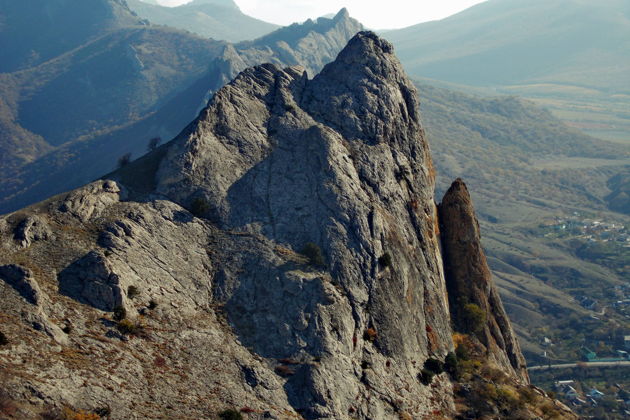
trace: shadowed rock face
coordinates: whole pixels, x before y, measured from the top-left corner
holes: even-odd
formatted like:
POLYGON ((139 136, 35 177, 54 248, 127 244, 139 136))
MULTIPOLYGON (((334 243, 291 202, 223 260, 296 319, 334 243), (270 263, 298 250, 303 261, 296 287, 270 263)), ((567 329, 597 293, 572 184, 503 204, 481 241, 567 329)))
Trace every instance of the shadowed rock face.
POLYGON ((470 315, 465 309, 466 304, 475 304, 485 312, 486 318, 485 323, 476 334, 480 340, 487 348, 489 358, 505 370, 514 374, 525 383, 529 382, 525 364, 516 335, 511 326, 492 278, 481 243, 480 231, 471 198, 464 182, 458 178, 450 187, 439 206, 439 214, 446 280, 451 313, 457 331, 470 330, 470 315))

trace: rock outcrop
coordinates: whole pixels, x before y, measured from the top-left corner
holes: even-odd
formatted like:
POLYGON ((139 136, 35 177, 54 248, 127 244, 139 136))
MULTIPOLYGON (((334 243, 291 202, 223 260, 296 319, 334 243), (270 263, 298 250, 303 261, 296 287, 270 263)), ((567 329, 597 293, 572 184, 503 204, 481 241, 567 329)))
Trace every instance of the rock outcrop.
MULTIPOLYGON (((351 407, 360 416, 386 417, 395 413, 389 401, 402 400, 412 414, 430 409, 416 404, 428 393, 415 378, 424 360, 430 356, 443 358, 452 346, 439 247, 435 234, 437 223, 433 198, 434 181, 428 147, 420 124, 416 90, 405 75, 389 44, 370 33, 359 33, 336 59, 311 81, 300 67, 282 69, 270 64, 246 70, 217 94, 196 122, 171 144, 157 174, 157 192, 189 208, 200 201, 206 204, 203 214, 223 229, 261 235, 297 253, 310 241, 320 246, 327 262, 321 274, 308 281, 302 275, 281 281, 309 284, 318 279, 332 281, 343 294, 332 301, 321 292, 299 293, 294 297, 301 307, 309 308, 298 321, 279 312, 272 317, 293 331, 284 342, 274 333, 269 344, 253 324, 239 327, 243 319, 264 320, 283 297, 271 291, 256 294, 251 291, 276 283, 275 277, 227 276, 228 289, 239 290, 247 280, 247 299, 227 295, 228 312, 244 342, 251 342, 260 353, 277 358, 321 359, 317 367, 306 366, 286 384, 296 399, 294 403, 309 418, 344 416, 351 407), (366 398, 364 375, 369 375, 369 387, 384 395, 383 399, 366 398), (419 396, 415 401, 393 391, 390 382, 419 396), (365 331, 372 328, 379 334, 374 343, 362 339, 365 331), (389 253, 393 261, 390 267, 379 266, 379 257, 389 253), (370 364, 369 373, 357 368, 361 358, 370 364), (385 367, 390 358, 397 364, 396 373, 385 367), (314 332, 308 319, 323 319, 314 332), (312 300, 320 294, 323 301, 312 300)), ((246 267, 253 274, 258 268, 246 267)))
POLYGON ((439 207, 439 214, 446 280, 451 313, 455 327, 459 331, 475 334, 487 349, 488 358, 502 368, 525 383, 529 382, 526 366, 516 335, 512 328, 492 278, 481 243, 480 230, 470 195, 462 179, 457 179, 445 194, 439 207))
MULTIPOLYGON (((11 348, 0 351, 0 364, 17 368, 4 385, 10 395, 33 395, 22 407, 23 418, 46 409, 43 404, 109 413, 109 418, 212 418, 228 408, 265 418, 396 419, 454 417, 456 410, 453 386, 457 372, 437 368, 454 350, 448 297, 440 249, 437 210, 433 199, 434 171, 419 115, 417 93, 393 53, 391 45, 370 32, 361 32, 311 81, 302 67, 279 68, 271 63, 245 70, 215 95, 206 109, 177 138, 101 180, 0 220, 0 232, 12 232, 27 214, 36 213, 53 235, 20 249, 12 237, 0 236, 0 264, 19 263, 34 273, 48 301, 35 311, 13 291, 0 301, 0 314, 11 348), (47 320, 47 330, 36 328, 32 316, 47 320), (54 335, 63 326, 65 342, 54 335)), ((474 291, 481 304, 487 291, 488 319, 500 325, 488 330, 506 341, 507 321, 499 301, 491 287, 474 291)), ((493 340, 488 352, 512 377, 526 381, 507 355, 519 356, 518 347, 492 347, 493 340)), ((475 232, 474 220, 454 219, 455 230, 475 232)))
POLYGON ((15 289, 25 300, 34 305, 39 305, 41 297, 41 292, 38 285, 34 279, 32 274, 29 270, 17 265, 12 264, 10 265, 0 266, 0 279, 4 281, 15 289))

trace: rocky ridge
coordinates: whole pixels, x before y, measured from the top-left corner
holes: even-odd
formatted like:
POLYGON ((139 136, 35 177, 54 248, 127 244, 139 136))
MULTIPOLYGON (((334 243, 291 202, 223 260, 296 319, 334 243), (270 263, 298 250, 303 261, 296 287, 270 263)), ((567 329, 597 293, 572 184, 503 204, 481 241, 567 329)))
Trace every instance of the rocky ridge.
POLYGON ((281 66, 304 65, 311 76, 320 71, 324 64, 332 60, 355 33, 362 29, 362 25, 342 10, 334 19, 323 18, 284 28, 252 43, 233 44, 201 38, 192 34, 160 26, 127 26, 108 32, 96 40, 85 37, 83 45, 39 66, 14 74, 0 75, 0 143, 2 175, 0 179, 0 213, 9 212, 87 183, 113 170, 122 154, 130 153, 135 157, 146 154, 148 138, 159 136, 163 139, 171 139, 202 110, 216 91, 245 68, 266 62, 273 62, 281 66), (102 71, 114 62, 115 70, 102 71))
MULTIPOLYGON (((6 392, 17 402, 14 410, 24 416, 65 406, 106 414, 111 418, 212 418, 226 408, 234 408, 255 418, 435 418, 455 416, 454 380, 444 372, 426 377, 427 360, 444 360, 454 349, 449 311, 449 297, 440 248, 438 212, 433 199, 434 169, 419 118, 417 92, 405 75, 389 43, 368 32, 361 32, 312 81, 301 67, 280 68, 270 63, 245 70, 215 95, 206 109, 177 138, 104 179, 0 219, 0 268, 3 278, 0 314, 8 345, 0 347, 0 357, 6 392)), ((504 362, 520 355, 518 347, 489 346, 491 361, 506 369, 511 379, 526 385, 527 379, 517 367, 504 362)), ((488 320, 499 320, 490 332, 510 338, 508 318, 492 313, 488 320)))

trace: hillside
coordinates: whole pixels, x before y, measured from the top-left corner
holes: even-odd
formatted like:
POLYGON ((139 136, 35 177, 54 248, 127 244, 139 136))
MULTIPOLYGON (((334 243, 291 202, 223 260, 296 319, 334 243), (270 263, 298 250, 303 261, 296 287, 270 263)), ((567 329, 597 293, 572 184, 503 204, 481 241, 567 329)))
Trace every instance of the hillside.
POLYGON ((569 419, 577 418, 565 407, 530 385, 522 355, 480 250, 479 227, 465 183, 457 179, 442 200, 438 225, 432 161, 420 122, 417 94, 389 43, 368 32, 360 32, 314 79, 306 79, 303 68, 266 64, 247 69, 219 91, 195 121, 170 142, 103 179, 0 218, 0 317, 1 415, 10 419, 31 418, 212 418, 383 419, 480 417, 495 414, 532 420, 544 414, 569 419), (442 249, 448 266, 458 269, 443 271, 442 249), (467 272, 481 273, 471 280, 461 276, 467 272), (450 298, 457 299, 462 308, 447 305, 450 298), (449 238, 439 245, 438 229, 449 238))
POLYGON ((488 88, 532 98, 551 109, 564 120, 591 133, 624 142, 629 141, 630 115, 627 111, 630 101, 630 5, 624 0, 608 0, 594 3, 580 0, 545 1, 541 0, 489 0, 448 18, 385 33, 386 38, 393 42, 407 70, 412 76, 443 81, 455 84, 488 88))
MULTIPOLYGON (((581 225, 597 220, 630 227, 630 218, 608 208, 610 197, 617 197, 623 202, 624 177, 614 175, 626 172, 630 164, 630 151, 625 147, 595 139, 567 127, 550 114, 525 101, 510 97, 488 98, 473 96, 419 83, 422 117, 436 162, 438 192, 445 191, 453 177, 463 177, 470 186, 480 216, 485 247, 509 314, 513 320, 529 362, 539 360, 543 350, 541 343, 544 336, 553 337, 556 345, 548 354, 560 360, 575 360, 576 336, 595 347, 604 335, 593 331, 622 331, 630 327, 624 313, 614 308, 613 303, 623 297, 612 292, 623 285, 630 274, 630 248, 615 240, 604 242, 597 236, 590 242, 585 232, 557 232, 558 219, 581 225), (584 309, 576 300, 581 296, 590 296, 608 310, 602 321, 575 322, 596 313, 584 309), (592 245, 605 245, 607 249, 598 249, 592 245)), ((613 238, 630 237, 628 229, 613 238)))
POLYGON ((7 0, 0 0, 0 72, 11 72, 35 66, 83 44, 89 40, 121 27, 146 24, 126 7, 125 0, 23 0, 19 1, 7 0))
POLYGON ((232 42, 236 42, 258 38, 279 28, 279 26, 259 20, 243 14, 235 3, 231 0, 195 0, 177 7, 167 7, 149 3, 143 0, 127 0, 130 9, 134 11, 139 16, 148 20, 153 23, 177 28, 195 33, 200 36, 232 42))
MULTIPOLYGON (((195 117, 214 92, 247 66, 271 61, 280 65, 303 65, 311 75, 318 72, 327 62, 333 59, 345 44, 363 26, 342 10, 336 17, 284 28, 253 43, 230 44, 208 40, 170 28, 156 27, 122 29, 36 68, 7 76, 5 89, 13 93, 13 107, 7 107, 11 130, 28 130, 34 138, 57 148, 46 155, 25 165, 17 165, 2 171, 0 178, 0 213, 10 211, 84 184, 114 169, 120 156, 130 152, 135 157, 146 153, 148 140, 153 137, 172 138, 195 117)), ((10 152, 1 159, 3 164, 11 160, 11 154, 22 153, 29 149, 16 148, 9 138, 0 137, 0 147, 10 152)))

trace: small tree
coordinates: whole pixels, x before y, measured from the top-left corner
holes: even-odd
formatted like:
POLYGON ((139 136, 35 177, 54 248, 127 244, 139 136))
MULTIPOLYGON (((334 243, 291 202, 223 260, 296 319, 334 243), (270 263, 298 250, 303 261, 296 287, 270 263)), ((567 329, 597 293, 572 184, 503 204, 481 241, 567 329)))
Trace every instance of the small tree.
POLYGON ((129 152, 119 157, 118 160, 117 164, 118 168, 122 168, 128 165, 131 161, 131 153, 129 152))
POLYGON ((159 137, 154 137, 150 139, 147 146, 147 151, 150 152, 155 150, 161 142, 161 138, 159 137))
POLYGON ((381 266, 381 267, 386 268, 391 266, 392 264, 392 259, 390 254, 389 253, 385 253, 380 257, 379 257, 378 261, 381 266))
POLYGON ((307 242, 302 250, 302 254, 308 258, 311 265, 317 266, 321 266, 325 265, 325 261, 320 247, 316 244, 311 242, 307 242))
POLYGON ((463 305, 465 306, 462 309, 462 319, 464 323, 464 327, 467 333, 478 335, 482 333, 485 325, 486 319, 486 314, 484 310, 480 308, 477 304, 471 303, 463 305))
POLYGON ((135 286, 134 287, 133 285, 128 287, 127 294, 128 298, 133 300, 136 297, 140 294, 140 290, 135 286))
POLYGON ((117 321, 121 321, 126 318, 127 314, 127 313, 126 309, 122 306, 118 306, 113 309, 113 319, 117 321))
POLYGON ((229 410, 225 410, 220 413, 219 414, 220 419, 225 420, 240 420, 244 419, 240 412, 234 409, 227 409, 229 410))
POLYGON ((199 198, 194 199, 191 205, 190 209, 191 213, 197 217, 201 217, 205 215, 209 210, 210 206, 208 202, 205 198, 197 197, 199 198))

